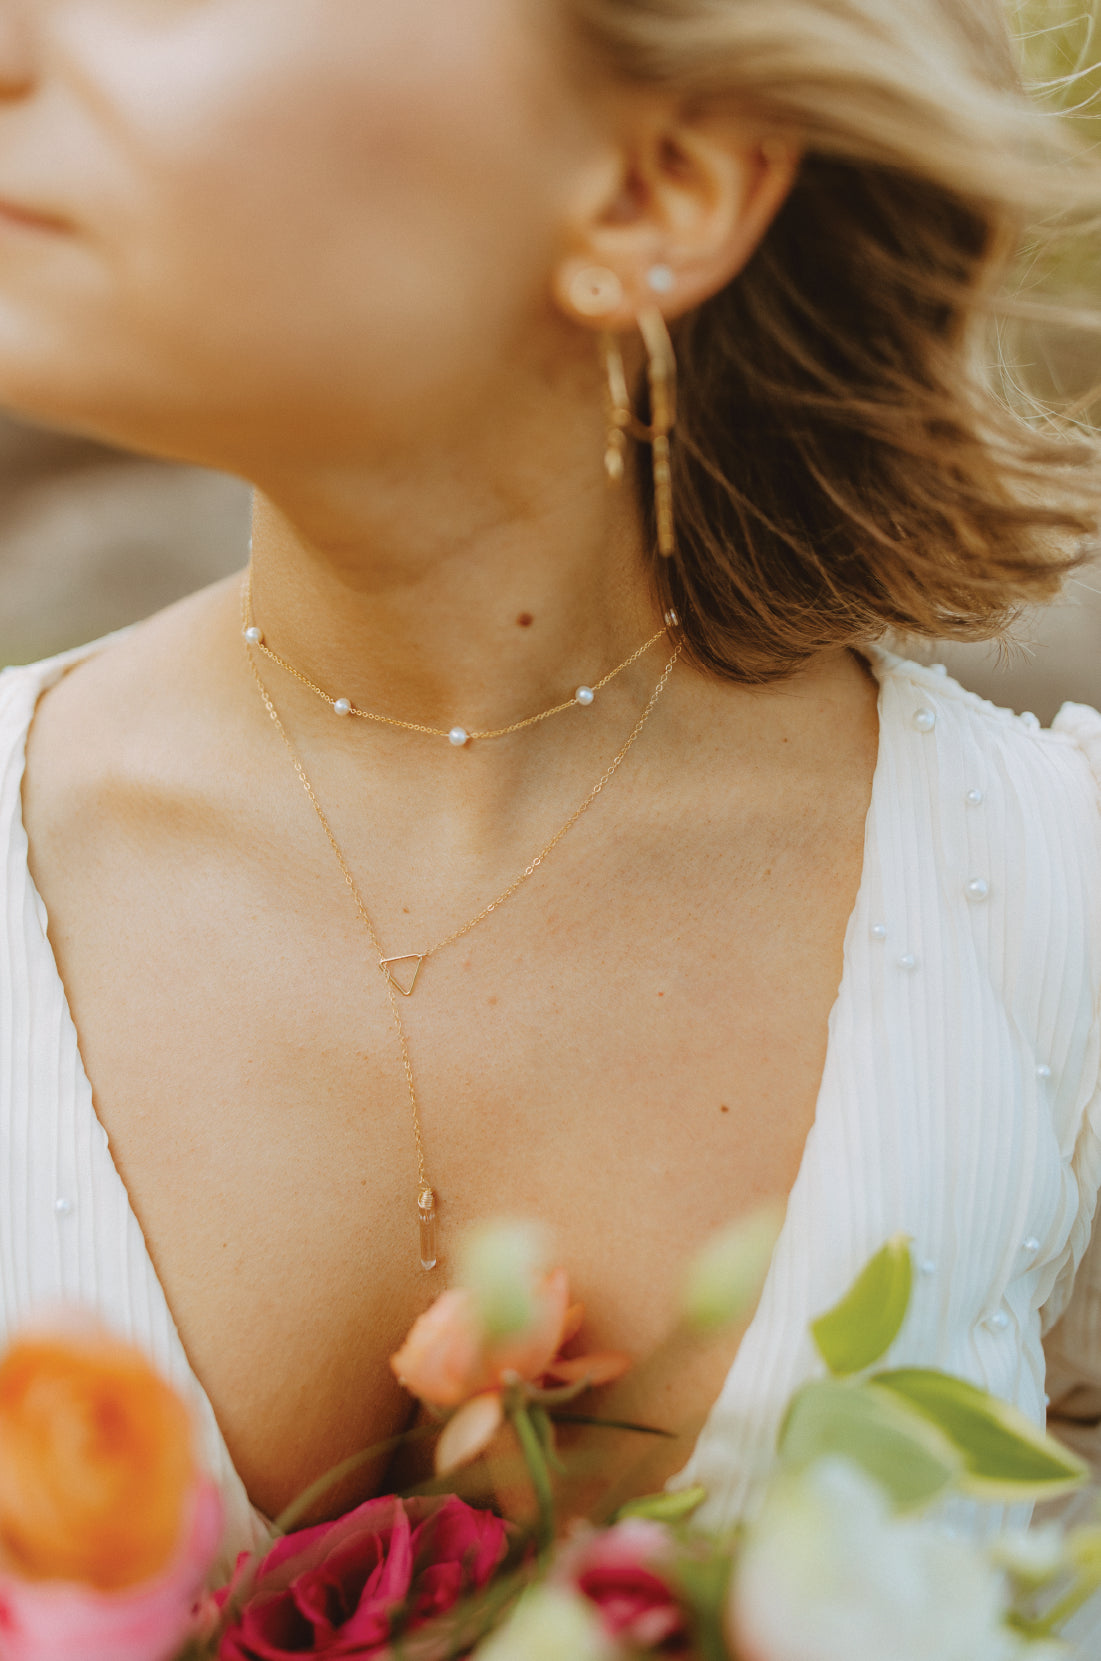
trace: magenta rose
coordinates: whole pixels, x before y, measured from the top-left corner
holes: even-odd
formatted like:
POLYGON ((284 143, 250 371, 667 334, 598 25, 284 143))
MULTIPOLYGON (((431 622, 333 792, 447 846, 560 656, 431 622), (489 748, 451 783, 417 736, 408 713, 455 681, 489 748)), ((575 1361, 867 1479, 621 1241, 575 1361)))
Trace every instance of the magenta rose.
POLYGON ((675 1541, 661 1524, 645 1519, 627 1519, 600 1533, 581 1526, 561 1553, 558 1572, 598 1609, 604 1629, 616 1640, 648 1650, 657 1649, 676 1651, 688 1642, 689 1632, 686 1615, 668 1579, 676 1553, 675 1541))
POLYGON ((488 1583, 507 1551, 508 1526, 492 1513, 473 1509, 456 1497, 402 1500, 393 1496, 372 1500, 337 1520, 294 1533, 279 1541, 254 1571, 243 1558, 228 1594, 247 1586, 246 1601, 221 1641, 218 1661, 288 1661, 299 1656, 364 1657, 384 1656, 393 1638, 421 1627, 488 1583))

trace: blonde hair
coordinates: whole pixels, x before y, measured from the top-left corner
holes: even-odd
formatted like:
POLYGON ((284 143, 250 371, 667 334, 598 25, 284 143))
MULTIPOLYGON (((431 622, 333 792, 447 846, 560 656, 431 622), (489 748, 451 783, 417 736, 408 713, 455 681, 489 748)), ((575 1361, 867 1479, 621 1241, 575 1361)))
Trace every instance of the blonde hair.
MULTIPOLYGON (((1099 175, 1056 118, 1021 90, 1005 11, 998 0, 569 0, 583 40, 617 79, 672 90, 687 102, 744 112, 801 148, 804 160, 791 196, 744 273, 676 326, 680 409, 673 456, 678 552, 673 562, 654 560, 661 597, 681 612, 689 652, 701 666, 749 683, 787 675, 823 647, 858 644, 892 629, 912 636, 982 638, 1000 632, 1025 603, 1051 597, 1097 527, 1101 485, 1097 445, 1083 427, 1028 398, 996 345, 1008 318, 1059 317, 1059 309, 1007 298, 1006 284, 1024 245, 1101 207, 1099 175)), ((652 516, 650 480, 642 477, 643 501, 652 516)))

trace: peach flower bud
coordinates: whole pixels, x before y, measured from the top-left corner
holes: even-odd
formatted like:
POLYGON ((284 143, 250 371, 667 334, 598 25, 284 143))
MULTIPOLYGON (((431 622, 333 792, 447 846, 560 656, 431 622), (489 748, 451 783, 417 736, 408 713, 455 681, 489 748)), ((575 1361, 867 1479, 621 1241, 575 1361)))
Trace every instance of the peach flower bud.
POLYGON ((116 1592, 154 1579, 174 1560, 187 1527, 197 1482, 191 1423, 185 1405, 138 1351, 108 1336, 82 1334, 71 1338, 30 1337, 14 1344, 0 1364, 0 1566, 24 1580, 77 1582, 104 1592, 116 1592))
POLYGON ((391 1368, 402 1386, 422 1400, 440 1407, 455 1406, 479 1391, 485 1368, 482 1331, 473 1294, 463 1288, 444 1291, 414 1324, 400 1350, 391 1357, 391 1368))
POLYGON ((616 1381, 627 1373, 633 1364, 631 1358, 623 1352, 600 1352, 573 1358, 558 1358, 551 1362, 546 1371, 546 1380, 553 1384, 582 1384, 588 1387, 596 1387, 616 1381))
POLYGON ((487 1336, 476 1295, 470 1289, 458 1288, 444 1292, 414 1325, 401 1349, 391 1359, 391 1368, 404 1387, 424 1402, 441 1407, 454 1407, 474 1396, 517 1380, 534 1381, 543 1375, 561 1345, 569 1314, 568 1281, 564 1270, 558 1269, 542 1277, 532 1289, 531 1319, 524 1328, 495 1339, 487 1336))
POLYGON ((490 1391, 469 1399, 451 1416, 440 1436, 435 1453, 435 1472, 438 1477, 443 1477, 478 1457, 491 1443, 504 1421, 504 1410, 501 1391, 490 1391))

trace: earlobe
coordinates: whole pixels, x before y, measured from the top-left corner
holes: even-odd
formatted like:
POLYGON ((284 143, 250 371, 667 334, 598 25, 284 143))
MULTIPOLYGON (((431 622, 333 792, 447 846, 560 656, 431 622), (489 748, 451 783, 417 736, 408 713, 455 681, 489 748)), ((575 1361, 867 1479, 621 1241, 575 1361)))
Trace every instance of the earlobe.
POLYGON ((585 317, 606 320, 623 306, 624 292, 622 282, 614 271, 605 266, 584 264, 566 275, 565 286, 569 301, 576 312, 585 317))

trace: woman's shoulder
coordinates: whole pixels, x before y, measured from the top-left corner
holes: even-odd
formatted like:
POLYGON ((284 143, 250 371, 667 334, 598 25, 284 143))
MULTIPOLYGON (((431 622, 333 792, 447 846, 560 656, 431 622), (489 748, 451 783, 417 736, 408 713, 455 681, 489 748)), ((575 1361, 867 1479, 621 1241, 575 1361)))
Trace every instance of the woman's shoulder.
MULTIPOLYGON (((0 673, 0 772, 33 815, 39 830, 55 822, 82 823, 86 833, 91 820, 130 793, 148 794, 160 782, 174 783, 184 758, 203 751, 203 735, 195 730, 205 720, 218 728, 216 703, 224 670, 210 642, 221 642, 231 586, 220 582, 138 623, 40 662, 11 667, 0 673)), ((0 835, 10 828, 11 802, 8 809, 0 835)))
POLYGON ((125 630, 33 662, 7 665, 0 670, 0 734, 6 746, 13 740, 18 741, 29 726, 38 700, 44 692, 59 682, 69 671, 108 647, 130 631, 125 630))
POLYGON ((11 665, 0 670, 0 810, 2 814, 0 834, 7 841, 18 815, 29 731, 41 698, 71 671, 107 648, 126 631, 71 649, 32 663, 11 665))
POLYGON ((1088 810, 1084 825, 1101 838, 1101 821, 1095 822, 1101 803, 1101 713, 1087 705, 1065 702, 1048 728, 1032 713, 1005 708, 954 681, 943 665, 919 663, 880 648, 873 659, 882 689, 881 717, 886 723, 910 724, 918 731, 934 733, 939 770, 951 773, 960 767, 988 775, 995 772, 1002 802, 1045 788, 1049 795, 1032 798, 1036 816, 1044 818, 1059 798, 1064 806, 1075 800, 1088 810))
POLYGON ((1094 775, 1101 781, 1101 713, 1093 707, 1073 702, 1067 702, 1062 706, 1053 723, 1052 730, 1069 738, 1088 763, 1094 775))
POLYGON ((910 850, 910 859, 928 871, 922 901, 930 913, 950 912, 965 895, 965 912, 996 947, 1002 974, 1019 991, 1028 985, 1041 1002, 1057 985, 1068 1008, 1085 988, 1094 988, 1088 1019, 1096 1025, 1101 1007, 1101 713, 1082 705, 1065 705, 1048 728, 1031 713, 1014 713, 959 685, 941 669, 882 652, 879 660, 882 786, 878 793, 880 833, 910 850))
POLYGON ((0 728, 6 735, 12 723, 25 718, 28 726, 39 698, 64 682, 67 697, 73 684, 79 687, 73 702, 100 711, 108 703, 139 708, 143 691, 151 695, 171 664, 179 664, 182 672, 193 672, 195 658, 202 653, 203 645, 237 603, 238 578, 229 578, 189 595, 145 619, 120 628, 107 635, 35 662, 10 666, 0 671, 0 728), (29 701, 31 714, 23 716, 29 701))
MULTIPOLYGON (((7 666, 0 673, 0 842, 6 846, 22 831, 23 792, 31 729, 44 698, 75 672, 90 664, 126 639, 132 630, 121 630, 111 635, 32 663, 7 666)), ((77 740, 75 753, 80 754, 81 744, 77 740)))

